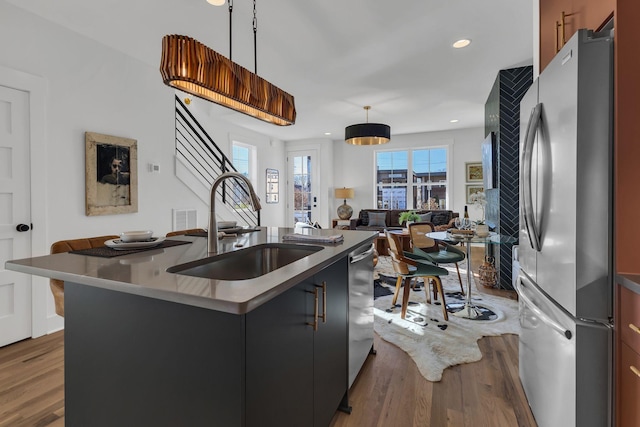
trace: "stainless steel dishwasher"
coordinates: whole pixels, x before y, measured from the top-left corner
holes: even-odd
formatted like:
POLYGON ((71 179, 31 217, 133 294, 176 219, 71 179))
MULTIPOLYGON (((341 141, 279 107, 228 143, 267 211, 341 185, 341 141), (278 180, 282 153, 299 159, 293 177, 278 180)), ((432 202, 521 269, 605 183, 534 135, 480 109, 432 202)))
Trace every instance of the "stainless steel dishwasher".
POLYGON ((372 243, 360 247, 349 254, 349 377, 349 389, 363 365, 369 353, 373 352, 374 318, 373 303, 374 299, 373 286, 373 262, 374 248, 372 243))

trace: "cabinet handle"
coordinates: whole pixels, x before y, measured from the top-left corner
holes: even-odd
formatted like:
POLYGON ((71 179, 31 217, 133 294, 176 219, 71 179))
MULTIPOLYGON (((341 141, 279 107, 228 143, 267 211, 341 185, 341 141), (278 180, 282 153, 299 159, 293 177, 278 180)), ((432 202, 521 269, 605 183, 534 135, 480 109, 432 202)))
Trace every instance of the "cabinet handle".
POLYGON ((317 288, 313 290, 315 291, 307 291, 305 292, 314 294, 314 322, 307 322, 306 324, 313 327, 313 330, 316 331, 318 330, 318 319, 319 315, 318 310, 318 296, 319 298, 318 292, 318 288, 317 288))
POLYGON ((316 286, 316 290, 318 290, 318 288, 322 288, 323 298, 323 302, 322 307, 323 305, 322 315, 317 316, 322 318, 322 323, 326 323, 327 317, 326 313, 327 299, 327 291, 326 282, 324 281, 323 280, 322 285, 314 285, 316 286))
POLYGON ((640 370, 634 366, 632 365, 630 365, 630 369, 636 376, 640 377, 640 370))
POLYGON ((635 332, 639 334, 640 334, 640 328, 634 324, 632 323, 631 323, 628 325, 630 329, 631 329, 635 332))
POLYGON ((574 15, 576 13, 570 13, 568 14, 563 11, 562 10, 561 29, 561 44, 560 48, 566 44, 565 29, 565 25, 566 17, 569 17, 574 15))
POLYGON ((555 25, 555 38, 554 36, 555 42, 555 51, 557 54, 560 50, 559 35, 559 29, 561 26, 560 22, 556 20, 555 25))

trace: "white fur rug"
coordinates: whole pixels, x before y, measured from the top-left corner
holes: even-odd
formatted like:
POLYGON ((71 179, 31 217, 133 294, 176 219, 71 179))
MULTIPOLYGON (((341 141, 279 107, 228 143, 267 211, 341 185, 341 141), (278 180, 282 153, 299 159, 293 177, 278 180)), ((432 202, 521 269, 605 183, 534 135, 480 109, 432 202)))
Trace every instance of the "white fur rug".
MULTIPOLYGON (((402 289, 395 307, 392 306, 393 291, 395 290, 395 276, 386 257, 380 257, 380 261, 376 267, 374 276, 383 287, 387 286, 391 292, 390 295, 378 297, 374 302, 375 330, 383 339, 396 345, 409 354, 415 362, 423 376, 430 381, 441 381, 443 370, 450 366, 478 361, 483 357, 477 343, 482 336, 496 336, 504 334, 519 334, 518 305, 516 301, 479 292, 473 284, 472 289, 472 301, 490 309, 498 315, 497 320, 485 321, 462 319, 449 314, 449 320, 444 322, 441 304, 427 304, 425 292, 422 287, 417 291, 412 290, 406 318, 401 320, 400 314, 401 310, 402 289)), ((448 303, 460 301, 460 287, 455 269, 451 267, 449 275, 441 278, 448 303)), ((466 271, 460 264, 460 269, 466 292, 466 271)))

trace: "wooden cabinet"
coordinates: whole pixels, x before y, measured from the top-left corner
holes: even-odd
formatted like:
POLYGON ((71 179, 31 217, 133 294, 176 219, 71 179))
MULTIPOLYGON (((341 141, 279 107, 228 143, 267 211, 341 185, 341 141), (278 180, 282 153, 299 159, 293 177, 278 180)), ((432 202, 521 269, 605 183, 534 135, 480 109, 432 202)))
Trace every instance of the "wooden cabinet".
POLYGON ((602 27, 612 15, 615 8, 615 0, 540 0, 540 73, 564 44, 578 29, 584 28, 596 30, 602 27))
POLYGON ((327 426, 346 394, 348 386, 348 282, 347 259, 344 258, 247 315, 247 353, 246 426, 327 426), (317 327, 312 326, 317 317, 317 327))
POLYGON ((616 355, 616 382, 617 386, 616 401, 616 426, 623 427, 640 425, 640 375, 640 295, 621 285, 617 285, 617 301, 616 322, 617 328, 616 355))

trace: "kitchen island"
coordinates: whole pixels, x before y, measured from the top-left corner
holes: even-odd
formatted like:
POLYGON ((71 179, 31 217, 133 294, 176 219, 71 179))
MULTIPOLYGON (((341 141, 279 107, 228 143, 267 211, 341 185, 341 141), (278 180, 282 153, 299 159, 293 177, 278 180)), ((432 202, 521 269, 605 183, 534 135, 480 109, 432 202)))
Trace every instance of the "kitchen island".
MULTIPOLYGON (((373 243, 375 232, 341 231, 345 241, 335 244, 308 243, 323 248, 267 274, 246 280, 216 280, 166 272, 168 268, 207 257, 207 238, 182 236, 173 238, 191 243, 111 258, 105 258, 66 253, 6 262, 6 269, 65 280, 65 417, 68 426, 210 425, 231 426, 327 426, 339 405, 346 405, 348 382, 349 253, 373 243)), ((220 252, 238 251, 262 244, 282 243, 282 236, 294 232, 286 228, 262 228, 258 231, 220 240, 220 252)), ((333 234, 333 230, 313 230, 314 233, 333 234)))

